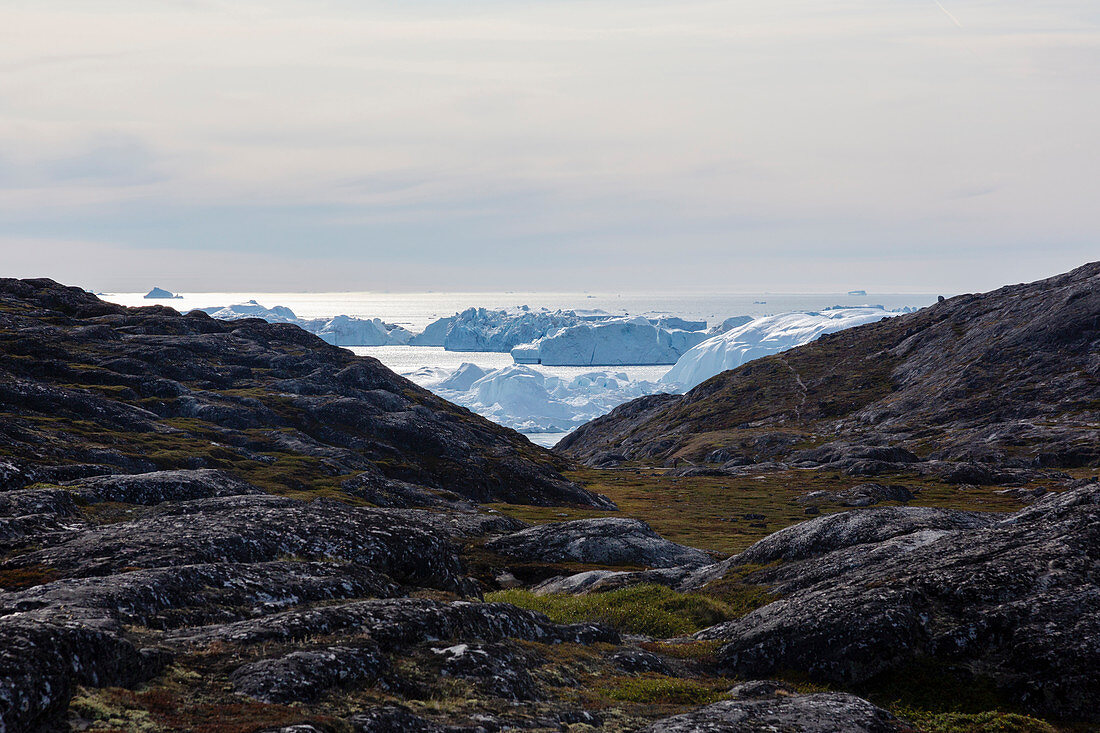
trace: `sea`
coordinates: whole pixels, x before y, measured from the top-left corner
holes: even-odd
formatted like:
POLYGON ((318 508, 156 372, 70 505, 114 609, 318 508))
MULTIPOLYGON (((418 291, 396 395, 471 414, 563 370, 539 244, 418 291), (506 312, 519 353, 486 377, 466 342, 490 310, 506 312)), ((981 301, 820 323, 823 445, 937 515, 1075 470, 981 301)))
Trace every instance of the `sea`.
MULTIPOLYGON (((182 297, 173 299, 144 299, 144 293, 97 293, 102 299, 128 306, 165 305, 183 312, 196 308, 220 307, 254 300, 265 307, 286 306, 301 318, 318 318, 345 315, 362 318, 379 318, 417 333, 434 321, 472 307, 496 309, 526 306, 531 308, 601 310, 613 315, 674 316, 715 325, 732 316, 746 315, 756 317, 794 311, 812 311, 833 306, 883 305, 886 309, 926 306, 936 301, 937 294, 884 294, 850 295, 846 293, 716 293, 682 292, 655 293, 537 292, 219 292, 181 293, 182 297)), ((452 369, 468 362, 490 370, 513 364, 510 354, 490 352, 452 352, 436 347, 383 346, 350 348, 356 354, 373 356, 397 373, 409 375, 423 367, 452 369)), ((598 369, 626 374, 631 380, 657 381, 669 370, 669 365, 617 367, 554 367, 538 365, 539 370, 552 376, 571 377, 598 369)), ((527 435, 535 443, 551 446, 566 434, 542 433, 527 435)))

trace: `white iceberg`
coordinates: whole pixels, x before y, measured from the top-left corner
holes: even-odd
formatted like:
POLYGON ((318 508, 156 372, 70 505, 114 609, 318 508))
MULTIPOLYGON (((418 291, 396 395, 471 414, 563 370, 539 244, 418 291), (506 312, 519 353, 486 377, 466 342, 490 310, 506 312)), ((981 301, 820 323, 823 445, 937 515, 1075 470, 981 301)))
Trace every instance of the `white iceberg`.
POLYGON ((626 374, 597 371, 587 373, 568 379, 542 373, 536 369, 518 364, 487 372, 472 364, 463 364, 458 369, 450 370, 426 367, 404 375, 445 398, 505 426, 528 433, 567 432, 629 400, 658 391, 662 386, 656 383, 642 380, 632 381, 626 374))
POLYGON ((247 318, 260 318, 269 322, 278 323, 290 323, 299 324, 300 320, 289 307, 281 306, 276 306, 272 308, 267 308, 261 305, 255 300, 251 300, 246 303, 220 307, 196 309, 207 313, 217 320, 237 320, 247 318))
POLYGON ((144 296, 145 299, 183 299, 182 295, 175 294, 159 287, 153 287, 151 291, 144 296))
POLYGON ((317 319, 303 322, 303 327, 317 335, 328 343, 338 346, 366 346, 407 345, 413 336, 411 332, 399 326, 385 323, 380 318, 368 319, 353 318, 346 315, 339 315, 327 320, 317 319))
POLYGON ((787 313, 759 318, 707 339, 685 353, 661 380, 670 389, 687 390, 723 371, 735 368, 751 360, 779 352, 813 341, 822 335, 873 322, 913 310, 886 311, 881 305, 851 308, 836 307, 816 312, 787 313))
POLYGON ((673 364, 686 352, 708 337, 704 332, 661 328, 653 324, 650 319, 641 316, 594 322, 585 322, 558 329, 537 340, 519 345, 510 351, 516 363, 540 363, 545 365, 570 366, 611 365, 615 366, 673 364))
POLYGON ((291 323, 317 335, 330 344, 341 346, 375 346, 408 344, 413 337, 411 332, 399 326, 388 324, 379 319, 362 319, 340 314, 332 318, 301 319, 291 309, 284 306, 265 307, 253 299, 246 303, 220 307, 210 307, 198 309, 220 320, 238 320, 248 318, 258 318, 274 323, 291 323))

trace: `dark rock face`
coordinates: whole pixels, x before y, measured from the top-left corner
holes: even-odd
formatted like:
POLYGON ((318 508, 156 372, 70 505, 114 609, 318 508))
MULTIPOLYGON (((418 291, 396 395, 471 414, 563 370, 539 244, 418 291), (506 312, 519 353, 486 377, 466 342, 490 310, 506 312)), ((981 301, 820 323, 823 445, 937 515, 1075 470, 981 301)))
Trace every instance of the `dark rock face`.
POLYGON ((713 704, 692 712, 659 721, 643 729, 647 733, 764 733, 770 731, 781 731, 793 733, 907 733, 914 729, 889 713, 858 697, 842 693, 799 694, 782 683, 766 682, 749 682, 734 687, 730 692, 732 699, 713 704))
POLYGON ((349 721, 355 733, 443 733, 444 727, 435 723, 425 720, 406 709, 396 706, 383 706, 352 716, 349 721))
POLYGON ((896 485, 886 485, 875 483, 865 483, 838 491, 818 491, 809 493, 798 499, 800 503, 811 505, 828 504, 835 504, 846 507, 866 507, 885 501, 908 502, 915 498, 914 493, 904 486, 896 485))
POLYGON ((468 644, 464 643, 445 648, 432 650, 443 657, 442 674, 460 677, 476 682, 485 695, 502 699, 520 701, 538 700, 542 697, 535 681, 529 673, 530 661, 507 644, 468 644))
POLYGON ((263 491, 223 471, 209 469, 160 471, 130 475, 111 475, 90 477, 64 483, 73 494, 90 503, 109 501, 132 504, 152 505, 168 501, 178 501, 264 493, 263 491))
POLYGON ((77 514, 77 508, 70 493, 66 491, 57 489, 31 489, 0 492, 0 517, 22 517, 30 515, 50 515, 67 517, 77 514))
POLYGON ((267 659, 244 665, 236 670, 230 678, 236 691, 262 701, 279 703, 310 702, 331 689, 376 679, 389 670, 389 661, 375 645, 354 647, 329 647, 317 650, 292 652, 277 658, 267 659))
POLYGON ((640 674, 653 673, 665 676, 673 676, 673 671, 665 659, 658 655, 641 649, 631 648, 626 648, 613 653, 610 660, 622 671, 632 674, 640 674))
POLYGON ((127 308, 103 302, 83 291, 46 280, 0 280, 0 423, 6 450, 0 470, 0 490, 114 474, 154 473, 144 479, 83 481, 79 490, 134 503, 153 503, 163 496, 205 498, 249 491, 239 481, 277 492, 324 489, 390 505, 413 506, 436 503, 441 495, 470 500, 541 504, 572 503, 612 508, 611 503, 565 480, 558 471, 568 464, 516 434, 449 403, 389 371, 375 359, 357 357, 293 326, 250 319, 221 323, 198 311, 183 316, 166 306, 127 308), (221 469, 228 474, 176 476, 160 472, 184 469, 221 469))
POLYGON ((403 582, 452 590, 461 588, 462 570, 455 548, 427 525, 412 519, 400 519, 380 510, 362 509, 326 499, 308 503, 288 498, 265 496, 236 496, 167 504, 134 521, 89 528, 73 533, 60 533, 50 546, 0 562, 0 569, 48 566, 61 576, 82 577, 117 573, 127 568, 173 567, 182 564, 268 562, 287 555, 315 559, 336 558, 368 567, 403 582))
POLYGON ((556 448, 591 465, 613 452, 620 461, 648 461, 659 465, 668 458, 774 461, 829 466, 859 476, 878 475, 911 465, 916 457, 968 464, 950 476, 959 483, 989 483, 991 477, 973 467, 1068 467, 1100 465, 1100 415, 1095 398, 1100 377, 1100 261, 1036 283, 1007 286, 989 293, 954 297, 913 313, 833 334, 781 354, 758 359, 708 380, 684 395, 660 395, 632 401, 572 432, 556 448), (796 442, 760 444, 762 428, 779 435, 824 437, 833 442, 811 450, 795 450, 796 442))
POLYGON ((920 529, 945 526, 931 534, 898 535, 895 521, 866 531, 838 525, 843 541, 830 540, 823 527, 837 516, 855 515, 858 526, 885 512, 914 511, 895 509, 865 510, 813 520, 773 535, 734 559, 756 562, 766 558, 794 560, 789 567, 780 566, 770 578, 790 594, 740 619, 700 632, 699 637, 730 641, 718 654, 723 670, 757 678, 786 669, 804 669, 815 679, 842 684, 864 683, 882 674, 899 673, 921 659, 992 681, 1007 698, 1032 711, 1071 718, 1098 720, 1094 701, 1100 693, 1100 484, 1093 484, 1044 498, 1018 513, 977 522, 963 514, 950 521, 924 522, 920 529), (852 561, 861 554, 872 562, 852 561))
POLYGON ((266 641, 295 641, 319 634, 365 632, 384 649, 401 648, 432 639, 474 639, 494 641, 510 638, 555 642, 594 643, 599 641, 617 642, 618 634, 594 624, 556 625, 540 614, 500 603, 440 602, 421 599, 382 599, 288 611, 229 624, 179 630, 165 635, 165 641, 172 646, 196 646, 222 640, 239 644, 254 644, 266 641))
POLYGON ((754 563, 764 565, 778 560, 789 561, 812 557, 853 546, 877 542, 923 530, 946 530, 973 529, 986 526, 1000 518, 996 514, 947 510, 918 507, 887 507, 831 514, 785 528, 757 542, 736 557, 737 563, 754 563))
POLYGON ((571 561, 615 565, 639 565, 655 567, 708 564, 713 560, 704 552, 671 542, 661 537, 644 522, 634 519, 616 517, 576 520, 533 527, 489 541, 485 547, 501 554, 522 559, 555 562, 571 561))

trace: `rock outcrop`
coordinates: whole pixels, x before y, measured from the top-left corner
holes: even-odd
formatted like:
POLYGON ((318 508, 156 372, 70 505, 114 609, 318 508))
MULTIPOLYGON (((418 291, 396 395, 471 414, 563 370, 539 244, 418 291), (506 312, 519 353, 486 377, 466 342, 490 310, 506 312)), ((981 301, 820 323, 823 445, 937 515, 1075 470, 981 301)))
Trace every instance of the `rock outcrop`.
POLYGON ((314 489, 344 494, 343 484, 366 473, 373 479, 358 483, 367 499, 384 496, 393 504, 423 505, 426 497, 541 504, 570 503, 611 508, 609 502, 565 480, 559 472, 567 463, 519 435, 442 400, 372 360, 335 347, 293 325, 250 319, 218 321, 199 311, 183 315, 161 305, 132 309, 104 302, 78 288, 67 288, 49 280, 0 280, 0 425, 5 445, 0 487, 18 490, 34 483, 82 480, 93 500, 96 492, 125 501, 141 492, 149 504, 168 489, 166 470, 219 469, 223 475, 187 478, 193 498, 239 493, 241 486, 227 483, 233 478, 277 494, 314 489), (133 480, 90 477, 140 473, 155 475, 133 480))
POLYGON ((851 475, 877 475, 911 463, 916 458, 982 464, 998 468, 1094 466, 1100 464, 1100 411, 1096 399, 1100 376, 1100 261, 1059 276, 978 295, 959 295, 913 313, 852 328, 782 353, 754 360, 702 383, 684 395, 659 395, 630 402, 572 432, 556 448, 594 466, 612 452, 631 461, 662 462, 672 457, 701 461, 716 451, 754 463, 766 460, 843 467, 851 475), (763 430, 794 437, 776 452, 757 445, 763 430), (808 450, 799 446, 809 441, 832 441, 832 446, 808 450))
POLYGON ((709 564, 713 559, 703 551, 674 543, 661 537, 645 523, 635 519, 615 517, 577 520, 536 526, 488 541, 485 547, 500 554, 520 559, 550 562, 577 562, 610 565, 634 565, 654 567, 666 567, 709 564))
POLYGON ((843 685, 864 684, 888 674, 900 675, 917 663, 938 665, 941 674, 989 680, 1008 701, 1034 711, 1069 718, 1099 720, 1094 702, 1100 690, 1100 486, 1093 484, 1044 498, 1018 513, 979 520, 967 514, 914 523, 911 509, 866 510, 824 517, 779 532, 734 558, 734 562, 788 561, 774 570, 764 570, 753 579, 776 587, 785 596, 743 617, 698 633, 700 638, 729 641, 718 653, 721 667, 732 674, 760 677, 791 669, 805 670, 812 679, 843 685), (890 514, 910 514, 899 521, 890 514), (906 525, 918 531, 902 534, 906 525))
POLYGON ((692 712, 658 721, 643 729, 645 733, 763 733, 768 730, 795 733, 908 733, 915 729, 888 712, 856 696, 842 693, 799 694, 783 683, 765 682, 748 682, 736 686, 729 692, 732 699, 713 704, 692 712))

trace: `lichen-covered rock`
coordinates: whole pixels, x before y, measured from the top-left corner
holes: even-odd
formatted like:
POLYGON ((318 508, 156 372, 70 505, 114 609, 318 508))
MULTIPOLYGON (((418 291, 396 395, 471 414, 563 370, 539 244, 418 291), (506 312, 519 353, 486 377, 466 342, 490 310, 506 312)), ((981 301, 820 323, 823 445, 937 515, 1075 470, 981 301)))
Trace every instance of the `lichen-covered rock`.
POLYGON ((820 517, 785 528, 757 542, 737 556, 736 561, 741 564, 766 564, 780 560, 788 561, 811 557, 847 547, 880 541, 922 530, 952 530, 973 529, 987 525, 999 518, 996 514, 915 507, 886 507, 836 513, 820 517))
POLYGON ((0 517, 19 517, 28 515, 43 514, 67 517, 77 514, 77 508, 70 493, 61 489, 42 488, 6 491, 0 492, 0 517))
POLYGON ((421 718, 405 708, 397 706, 380 706, 367 711, 355 714, 349 720, 354 733, 443 733, 444 727, 433 722, 421 718))
MULTIPOLYGON (((391 505, 418 505, 443 492, 473 502, 502 501, 548 505, 561 503, 614 508, 611 502, 565 479, 560 472, 569 463, 511 431, 454 405, 390 371, 374 358, 356 356, 292 325, 254 320, 218 321, 199 311, 184 315, 164 306, 129 308, 104 302, 89 293, 45 279, 23 280, 0 278, 0 426, 4 427, 5 453, 0 472, 0 490, 24 488, 36 481, 61 481, 95 475, 145 473, 165 469, 229 468, 237 477, 283 491, 322 486, 321 478, 344 477, 348 493, 391 505), (291 470, 268 471, 275 457, 291 470)), ((167 496, 157 488, 111 485, 115 491, 130 492, 143 504, 167 496)), ((190 497, 210 495, 198 489, 190 497)))
MULTIPOLYGON (((997 516, 916 544, 905 551, 880 553, 876 562, 846 563, 844 555, 854 551, 875 552, 875 544, 843 547, 815 557, 821 543, 794 544, 802 549, 790 554, 775 544, 766 557, 801 559, 790 568, 777 570, 794 592, 741 618, 699 633, 700 638, 728 640, 718 653, 721 668, 730 673, 758 678, 789 669, 805 670, 813 679, 840 684, 861 683, 883 673, 899 672, 920 658, 992 680, 1004 696, 1027 709, 1056 716, 1100 720, 1095 703, 1100 687, 1100 483, 1052 495, 1011 516, 997 516)), ((897 543, 906 536, 894 536, 882 542, 897 543)), ((865 510, 861 514, 897 510, 865 510)))
POLYGON ((19 591, 0 594, 0 618, 12 614, 33 614, 46 617, 62 613, 92 621, 100 628, 120 628, 123 624, 162 629, 201 624, 224 623, 281 611, 302 603, 369 597, 391 597, 399 594, 398 587, 386 576, 361 565, 312 562, 275 561, 270 563, 193 565, 126 572, 107 576, 59 580, 19 591))
POLYGON ((209 563, 249 563, 271 561, 287 556, 315 559, 334 559, 364 565, 398 581, 456 591, 467 587, 456 548, 429 525, 412 518, 387 514, 386 510, 356 508, 329 499, 306 502, 271 496, 235 496, 162 504, 134 521, 89 528, 53 545, 0 562, 0 569, 49 566, 62 576, 83 577, 113 573, 125 568, 150 568, 209 563))
POLYGON ((532 665, 529 654, 523 654, 504 643, 461 643, 447 647, 432 649, 442 660, 441 672, 445 675, 459 677, 475 682, 482 692, 491 697, 516 701, 531 701, 541 699, 538 686, 528 670, 532 665))
POLYGON ((369 682, 379 678, 389 670, 389 662, 375 644, 363 643, 356 646, 335 646, 314 650, 292 652, 278 657, 261 660, 243 665, 233 672, 230 679, 235 691, 263 701, 277 703, 310 702, 331 689, 369 682))
POLYGON ((635 565, 655 567, 669 567, 685 565, 702 565, 712 562, 712 558, 703 551, 677 544, 663 538, 642 521, 628 518, 611 517, 579 520, 535 526, 488 542, 486 547, 500 554, 525 560, 539 560, 547 562, 578 562, 617 565, 635 565))
POLYGON ((613 653, 610 657, 610 661, 622 671, 632 674, 643 674, 652 673, 664 676, 673 676, 674 672, 665 659, 657 654, 639 648, 624 648, 613 653))
POLYGON ((799 694, 783 683, 763 682, 749 682, 734 687, 730 692, 731 699, 709 705, 694 711, 658 721, 644 728, 644 733, 771 733, 778 730, 787 733, 910 733, 913 728, 886 711, 858 697, 843 693, 799 694))
POLYGON ((66 709, 75 684, 98 686, 128 686, 152 677, 163 667, 164 657, 158 653, 140 649, 114 633, 65 618, 62 613, 43 616, 13 614, 0 617, 0 731, 22 732, 42 730, 54 724, 66 709))
POLYGON ((299 609, 234 623, 178 630, 164 635, 165 642, 175 646, 191 647, 221 641, 242 644, 254 644, 266 641, 294 641, 321 634, 352 633, 366 634, 384 649, 400 648, 432 639, 497 641, 512 638, 548 643, 567 642, 581 643, 616 642, 619 636, 612 630, 590 623, 566 625, 555 624, 541 614, 502 603, 442 602, 423 599, 383 599, 299 609))
POLYGON ((886 485, 875 483, 863 483, 849 488, 836 491, 815 491, 798 498, 799 503, 814 505, 821 504, 836 504, 846 507, 866 507, 885 501, 907 502, 915 498, 913 492, 905 486, 892 484, 886 485))
POLYGON ((181 501, 240 495, 264 494, 261 490, 223 471, 211 469, 158 471, 136 474, 117 474, 84 478, 65 483, 72 493, 89 503, 104 502, 115 502, 145 505, 152 505, 167 501, 181 501))

